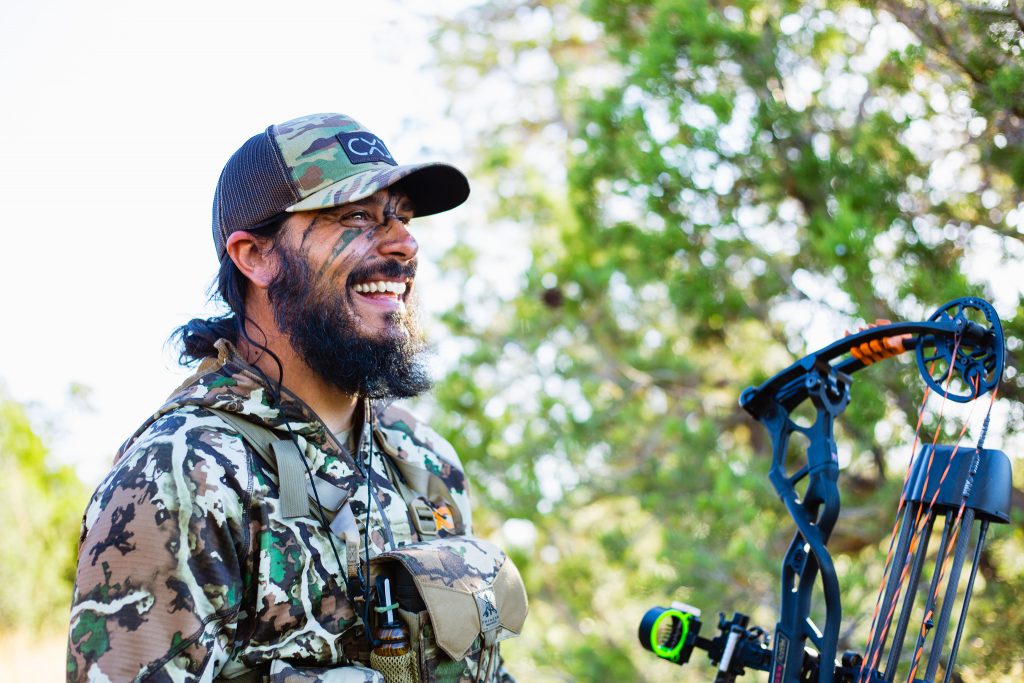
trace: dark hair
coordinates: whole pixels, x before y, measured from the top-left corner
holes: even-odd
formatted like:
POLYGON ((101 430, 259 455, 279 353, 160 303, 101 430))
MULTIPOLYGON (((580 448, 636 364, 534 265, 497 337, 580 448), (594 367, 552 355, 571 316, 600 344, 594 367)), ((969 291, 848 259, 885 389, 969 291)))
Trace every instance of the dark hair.
MULTIPOLYGON (((221 257, 215 291, 211 284, 210 300, 221 300, 229 310, 227 314, 206 319, 194 318, 172 332, 170 340, 180 346, 179 361, 181 365, 192 365, 208 357, 214 357, 219 353, 213 344, 222 337, 236 345, 242 337, 258 348, 266 350, 263 344, 251 338, 243 325, 246 319, 245 296, 249 281, 225 252, 221 257)), ((255 235, 273 240, 280 231, 290 214, 286 213, 274 217, 260 226, 249 231, 255 235)))

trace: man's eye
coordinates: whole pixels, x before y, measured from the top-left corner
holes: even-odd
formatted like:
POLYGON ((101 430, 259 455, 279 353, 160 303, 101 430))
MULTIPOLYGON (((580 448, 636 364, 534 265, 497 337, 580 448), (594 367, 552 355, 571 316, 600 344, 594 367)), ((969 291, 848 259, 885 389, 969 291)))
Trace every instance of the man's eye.
POLYGON ((394 219, 399 221, 404 225, 408 225, 413 217, 408 215, 403 215, 389 212, 385 214, 384 222, 388 222, 394 219))

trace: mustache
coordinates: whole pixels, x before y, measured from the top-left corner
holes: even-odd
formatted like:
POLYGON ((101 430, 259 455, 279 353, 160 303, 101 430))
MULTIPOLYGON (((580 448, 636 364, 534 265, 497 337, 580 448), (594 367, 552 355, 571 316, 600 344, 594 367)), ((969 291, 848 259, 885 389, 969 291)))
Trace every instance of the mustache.
POLYGON ((397 278, 413 279, 417 270, 417 263, 415 259, 405 264, 392 260, 387 260, 361 265, 353 269, 347 278, 347 286, 374 279, 397 278))

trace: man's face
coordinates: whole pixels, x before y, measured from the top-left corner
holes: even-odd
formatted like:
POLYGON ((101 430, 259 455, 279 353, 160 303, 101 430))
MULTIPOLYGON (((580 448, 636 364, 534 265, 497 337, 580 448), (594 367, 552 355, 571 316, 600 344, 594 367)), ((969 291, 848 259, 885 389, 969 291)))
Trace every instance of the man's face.
POLYGON ((429 388, 429 380, 418 358, 424 342, 416 323, 413 293, 418 245, 407 228, 414 209, 403 193, 392 189, 379 191, 367 199, 320 211, 298 213, 288 219, 274 244, 280 266, 277 275, 267 290, 277 323, 309 366, 325 380, 349 393, 361 393, 373 396, 413 396, 429 388))
POLYGON ((370 339, 409 333, 408 324, 410 320, 407 302, 411 302, 418 246, 407 226, 414 214, 412 204, 400 191, 389 189, 378 192, 366 199, 325 210, 299 213, 289 219, 286 226, 288 244, 299 254, 305 256, 314 270, 314 284, 325 298, 337 297, 358 325, 359 332, 370 339))

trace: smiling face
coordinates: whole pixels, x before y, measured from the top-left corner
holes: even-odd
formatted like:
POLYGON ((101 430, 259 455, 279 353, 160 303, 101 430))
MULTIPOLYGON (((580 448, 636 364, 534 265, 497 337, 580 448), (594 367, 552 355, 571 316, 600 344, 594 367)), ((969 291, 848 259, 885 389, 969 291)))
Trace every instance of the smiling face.
POLYGON ((349 393, 401 397, 414 396, 429 387, 429 379, 418 358, 425 343, 416 323, 413 293, 418 246, 408 228, 414 209, 404 194, 390 187, 360 201, 316 212, 301 212, 289 217, 274 246, 279 264, 277 275, 266 290, 276 322, 311 369, 327 381, 349 393))
POLYGON ((305 256, 315 271, 314 284, 326 299, 338 295, 367 337, 387 336, 401 332, 412 296, 418 246, 408 227, 413 215, 413 206, 401 191, 389 188, 378 192, 363 200, 321 211, 297 213, 287 221, 285 238, 298 254, 305 256))

